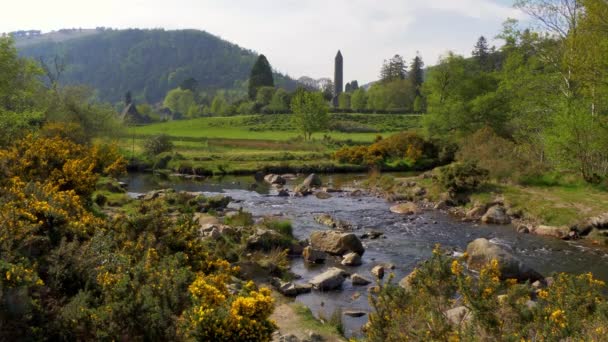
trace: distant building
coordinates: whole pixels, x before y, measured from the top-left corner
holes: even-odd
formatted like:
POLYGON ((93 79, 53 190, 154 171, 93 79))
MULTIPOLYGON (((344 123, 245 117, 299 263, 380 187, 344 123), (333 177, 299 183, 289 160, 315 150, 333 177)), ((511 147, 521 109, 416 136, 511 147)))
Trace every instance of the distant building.
POLYGON ((121 114, 121 119, 122 117, 123 122, 126 122, 130 124, 143 124, 151 122, 150 118, 139 113, 133 100, 132 101, 131 93, 127 92, 125 96, 125 106, 121 114))
POLYGON ((343 57, 339 49, 335 58, 334 81, 334 94, 333 103, 334 107, 338 107, 338 99, 340 95, 343 91, 343 57))

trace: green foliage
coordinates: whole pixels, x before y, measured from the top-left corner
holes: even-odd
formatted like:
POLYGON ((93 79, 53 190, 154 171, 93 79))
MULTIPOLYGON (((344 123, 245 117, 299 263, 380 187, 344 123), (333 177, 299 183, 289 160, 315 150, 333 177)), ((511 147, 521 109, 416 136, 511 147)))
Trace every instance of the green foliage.
POLYGON ((274 80, 271 67, 268 61, 264 55, 260 55, 251 69, 248 86, 248 92, 250 100, 255 100, 257 96, 258 90, 262 87, 274 87, 274 80))
MULTIPOLYGON (((100 99, 114 103, 121 100, 127 90, 133 91, 134 98, 150 103, 156 103, 162 101, 168 91, 178 87, 191 78, 197 80, 199 89, 228 89, 238 87, 249 77, 249 73, 257 57, 253 52, 242 48, 203 31, 195 30, 169 30, 155 29, 151 30, 130 29, 126 30, 102 30, 85 37, 58 42, 43 40, 35 44, 30 44, 19 50, 23 55, 38 59, 51 60, 57 55, 67 61, 66 68, 59 81, 62 85, 84 83, 98 90, 100 99)), ((282 75, 275 74, 277 85, 295 91, 296 82, 282 75)))
POLYGON ((33 104, 36 100, 36 95, 39 90, 41 85, 37 78, 42 74, 42 69, 29 59, 24 58, 20 58, 11 37, 3 35, 0 39, 0 110, 11 112, 16 112, 24 110, 31 110, 33 104))
POLYGON ((499 136, 490 128, 485 127, 472 134, 462 141, 460 148, 457 154, 457 160, 464 161, 474 161, 482 168, 488 170, 490 178, 501 180, 505 180, 512 179, 517 180, 521 177, 539 173, 543 171, 542 166, 532 158, 526 150, 519 149, 517 145, 512 141, 499 136))
POLYGON ((186 116, 191 106, 195 105, 194 95, 190 89, 175 88, 169 91, 166 96, 164 100, 163 105, 168 108, 174 113, 180 114, 186 116))
POLYGON ((233 215, 231 215, 225 218, 225 223, 232 226, 239 227, 248 227, 252 226, 254 222, 252 214, 248 212, 243 211, 242 208, 240 210, 233 215))
POLYGON ((146 153, 147 154, 152 157, 164 152, 168 152, 172 150, 174 146, 170 136, 165 134, 161 134, 145 139, 143 146, 146 153))
POLYGON ((269 105, 273 97, 275 92, 275 88, 272 86, 262 86, 257 89, 256 99, 255 97, 255 99, 258 104, 262 106, 264 106, 269 105))
POLYGON ((298 90, 291 101, 291 109, 293 113, 292 117, 293 125, 300 131, 301 131, 306 139, 310 140, 313 133, 325 130, 328 126, 329 117, 327 113, 328 111, 328 106, 323 97, 322 94, 315 92, 307 92, 303 90, 298 90))
POLYGON ((424 119, 424 126, 429 135, 438 137, 455 136, 470 134, 485 126, 490 127, 499 134, 505 132, 508 121, 509 105, 505 98, 498 90, 499 79, 495 74, 478 72, 471 66, 471 62, 462 57, 450 53, 440 61, 440 63, 429 71, 427 79, 423 87, 423 91, 426 97, 428 114, 424 119))
POLYGON ((476 189, 487 179, 488 171, 477 166, 476 162, 470 161, 458 162, 439 168, 439 173, 437 178, 437 182, 442 189, 454 194, 470 192, 476 189))
POLYGON ((338 98, 338 107, 341 109, 350 109, 351 107, 351 97, 353 96, 349 93, 345 92, 346 93, 341 93, 338 98))
POLYGON ((415 97, 415 89, 409 81, 404 79, 396 79, 388 81, 374 84, 367 93, 367 108, 373 110, 402 110, 405 112, 409 112, 412 110, 415 97))
POLYGON ((351 108, 354 110, 362 110, 367 108, 367 93, 364 88, 360 88, 356 90, 352 93, 351 100, 351 108))
POLYGON ((265 219, 261 224, 268 228, 276 231, 280 233, 285 236, 293 238, 293 228, 290 221, 286 220, 273 219, 272 218, 268 219, 265 219))
POLYGON ((115 137, 119 135, 124 131, 124 127, 113 107, 106 103, 101 103, 95 99, 94 91, 90 88, 82 86, 67 86, 53 91, 49 91, 44 98, 45 102, 46 117, 46 121, 67 125, 72 124, 78 125, 82 129, 87 140, 90 140, 97 137, 115 137))
POLYGON ((274 93, 270 102, 267 107, 267 109, 276 112, 285 112, 289 111, 290 107, 290 94, 285 90, 279 87, 274 93))

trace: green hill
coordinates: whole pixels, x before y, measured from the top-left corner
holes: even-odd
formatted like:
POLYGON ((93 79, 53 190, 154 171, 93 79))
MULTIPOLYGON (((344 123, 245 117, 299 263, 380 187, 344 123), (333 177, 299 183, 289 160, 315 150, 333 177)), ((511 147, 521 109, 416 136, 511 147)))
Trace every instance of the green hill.
MULTIPOLYGON (((152 103, 162 100, 167 91, 178 86, 183 81, 191 77, 197 80, 201 89, 241 88, 248 77, 251 68, 257 56, 255 52, 245 49, 206 32, 195 30, 186 30, 166 31, 161 29, 147 30, 133 29, 123 30, 97 29, 95 34, 80 35, 76 34, 58 39, 43 35, 25 43, 17 40, 17 44, 22 55, 52 63, 57 55, 66 67, 60 78, 61 84, 85 84, 97 89, 100 99, 112 102, 121 101, 127 91, 131 91, 135 97, 152 103)), ((295 81, 278 73, 275 77, 275 83, 279 86, 289 89, 295 88, 295 81)))

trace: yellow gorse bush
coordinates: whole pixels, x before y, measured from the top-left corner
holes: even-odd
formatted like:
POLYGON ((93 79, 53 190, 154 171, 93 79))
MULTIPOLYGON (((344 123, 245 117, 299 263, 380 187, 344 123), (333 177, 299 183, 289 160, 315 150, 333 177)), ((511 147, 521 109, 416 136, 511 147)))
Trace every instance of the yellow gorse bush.
POLYGON ((562 273, 556 274, 548 286, 535 291, 529 284, 518 283, 515 279, 501 280, 500 266, 497 260, 492 260, 475 275, 465 268, 466 255, 459 258, 452 258, 436 246, 430 259, 420 265, 398 286, 389 282, 382 284, 381 289, 369 295, 373 311, 370 315, 370 323, 365 327, 368 341, 460 341, 558 341, 563 340, 604 341, 608 317, 605 282, 596 279, 589 273, 574 275, 562 273), (467 313, 458 319, 459 325, 448 319, 447 311, 458 306, 464 307, 467 313))

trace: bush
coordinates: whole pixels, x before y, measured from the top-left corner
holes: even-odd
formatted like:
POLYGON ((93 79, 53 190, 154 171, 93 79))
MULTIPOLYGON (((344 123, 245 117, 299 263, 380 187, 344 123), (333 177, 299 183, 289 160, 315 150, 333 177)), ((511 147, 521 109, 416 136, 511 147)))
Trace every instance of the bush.
POLYGON ((432 144, 413 132, 402 132, 383 139, 377 139, 373 144, 366 146, 343 147, 334 154, 334 158, 343 163, 372 166, 386 164, 393 162, 400 163, 404 161, 409 165, 413 165, 420 160, 428 159, 436 160, 438 155, 436 147, 432 144))
POLYGON ((437 178, 437 181, 440 187, 444 190, 454 194, 470 192, 477 189, 481 183, 487 179, 488 171, 477 166, 476 162, 458 162, 439 168, 439 174, 437 178))
POLYGON ((392 284, 392 277, 376 292, 369 295, 372 309, 366 329, 367 341, 393 341, 416 340, 441 341, 566 341, 577 340, 594 341, 605 340, 608 322, 608 306, 605 283, 595 279, 591 274, 571 275, 561 273, 554 276, 554 281, 545 288, 535 290, 528 283, 518 284, 515 279, 501 280, 500 266, 495 259, 483 267, 477 275, 466 270, 464 262, 467 256, 457 259, 450 257, 437 246, 431 258, 417 267, 408 278, 406 287, 392 284), (459 322, 449 321, 446 312, 454 307, 463 307, 469 314, 459 322), (534 305, 529 303, 534 299, 534 305))
POLYGON ((457 160, 462 161, 475 161, 481 167, 488 170, 490 177, 498 180, 513 179, 518 179, 521 175, 525 175, 540 170, 540 166, 519 149, 517 145, 513 142, 497 135, 490 127, 484 127, 467 137, 461 145, 460 149, 457 154, 457 160))
POLYGON ((164 134, 160 134, 146 139, 143 145, 145 153, 150 156, 155 156, 161 153, 171 151, 173 148, 173 144, 169 135, 164 134))

